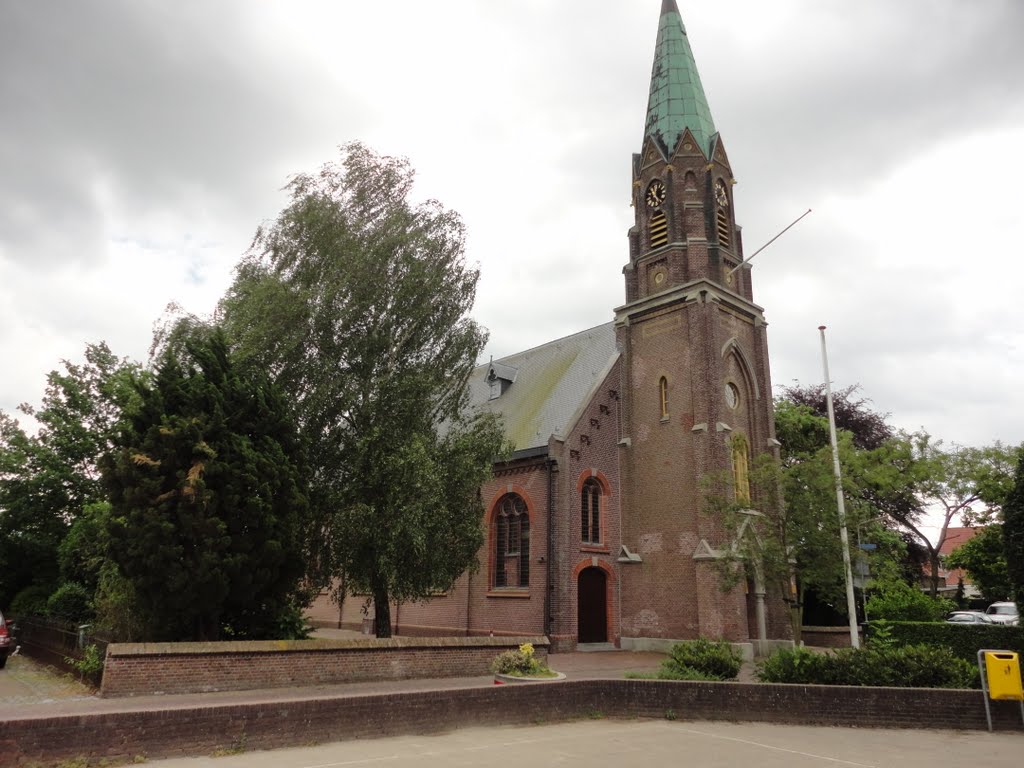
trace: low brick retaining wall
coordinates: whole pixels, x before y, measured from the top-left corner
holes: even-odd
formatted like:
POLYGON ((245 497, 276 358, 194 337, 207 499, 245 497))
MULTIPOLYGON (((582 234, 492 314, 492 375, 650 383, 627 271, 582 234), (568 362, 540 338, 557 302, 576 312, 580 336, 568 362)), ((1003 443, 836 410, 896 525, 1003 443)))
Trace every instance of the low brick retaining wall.
POLYGON ((160 643, 112 644, 107 647, 101 691, 104 697, 232 691, 353 682, 423 678, 468 677, 488 674, 495 655, 528 642, 534 644, 536 657, 546 661, 549 641, 543 637, 496 638, 401 638, 381 639, 223 642, 213 643, 160 643))
MULTIPOLYGON (((582 680, 518 686, 499 686, 202 707, 69 715, 0 721, 0 766, 52 763, 84 756, 95 761, 211 754, 220 750, 267 749, 353 739, 443 732, 470 726, 553 722, 598 716, 628 718, 641 717, 693 720, 757 721, 789 724, 897 728, 986 729, 986 720, 980 691, 656 681, 652 680, 582 680)), ((993 712, 996 730, 1023 730, 1017 702, 994 702, 993 712)))
POLYGON ((839 627, 805 626, 801 628, 801 638, 804 644, 808 646, 834 648, 851 647, 850 629, 848 625, 839 627))

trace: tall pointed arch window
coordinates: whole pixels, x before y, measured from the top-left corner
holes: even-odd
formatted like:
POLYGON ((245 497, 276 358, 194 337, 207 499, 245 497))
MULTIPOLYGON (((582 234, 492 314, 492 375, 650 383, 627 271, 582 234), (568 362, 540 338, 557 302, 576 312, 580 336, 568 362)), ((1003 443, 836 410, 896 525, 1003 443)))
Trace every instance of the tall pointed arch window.
POLYGON ((529 587, 530 520, 526 505, 522 498, 516 494, 511 493, 504 496, 499 502, 495 511, 494 525, 495 529, 494 578, 494 587, 529 587))
POLYGON ((660 415, 662 419, 667 419, 669 415, 668 386, 667 378, 663 376, 659 381, 659 389, 660 415))
POLYGON ((741 434, 735 434, 731 439, 731 446, 735 499, 736 503, 750 503, 749 467, 749 447, 746 437, 741 434))
POLYGON ((602 490, 599 481, 592 477, 584 481, 581 493, 581 538, 584 543, 597 544, 601 543, 601 502, 602 490))

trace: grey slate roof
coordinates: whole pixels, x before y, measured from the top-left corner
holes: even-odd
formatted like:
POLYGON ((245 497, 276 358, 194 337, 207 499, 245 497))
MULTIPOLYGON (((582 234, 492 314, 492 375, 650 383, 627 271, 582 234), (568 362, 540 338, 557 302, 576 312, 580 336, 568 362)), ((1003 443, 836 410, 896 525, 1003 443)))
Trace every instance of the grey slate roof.
POLYGON ((614 324, 610 322, 528 350, 492 361, 503 386, 502 395, 491 400, 491 383, 487 377, 492 363, 482 364, 474 370, 469 382, 470 406, 502 414, 507 437, 518 451, 547 445, 551 435, 564 435, 580 408, 587 402, 617 356, 614 324), (510 368, 515 370, 514 381, 509 384, 510 368))

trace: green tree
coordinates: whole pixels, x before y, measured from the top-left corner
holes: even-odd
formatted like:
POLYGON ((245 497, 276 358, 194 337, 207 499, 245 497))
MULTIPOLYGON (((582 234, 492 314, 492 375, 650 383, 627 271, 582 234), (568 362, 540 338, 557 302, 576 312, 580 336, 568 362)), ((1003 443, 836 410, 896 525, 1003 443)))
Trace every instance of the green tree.
POLYGON ((406 160, 379 156, 360 144, 348 144, 340 164, 326 164, 317 175, 299 174, 288 185, 291 201, 270 226, 259 231, 222 306, 226 325, 242 359, 271 373, 295 400, 313 471, 311 498, 323 547, 313 558, 323 574, 341 578, 353 589, 373 594, 377 635, 390 636, 390 600, 416 600, 450 587, 457 576, 474 565, 483 534, 479 484, 488 477, 503 440, 500 427, 492 417, 466 414, 466 384, 487 336, 470 317, 479 273, 464 263, 464 228, 458 215, 431 201, 415 205, 409 198, 414 173, 406 160))
POLYGON ((907 437, 893 452, 893 471, 898 471, 911 480, 919 503, 917 508, 901 515, 892 515, 897 523, 912 534, 928 553, 930 589, 933 598, 938 594, 941 549, 948 536, 948 529, 955 521, 967 524, 984 524, 996 518, 1013 484, 1013 464, 1018 449, 1005 446, 998 442, 982 448, 954 446, 948 449, 923 431, 907 437), (933 541, 925 532, 924 527, 929 524, 939 529, 933 541))
POLYGON ((62 361, 62 369, 50 372, 40 408, 24 404, 19 409, 37 423, 38 431, 30 437, 14 418, 0 411, 0 603, 9 601, 16 592, 33 584, 53 590, 59 581, 58 548, 70 525, 87 505, 104 498, 97 461, 108 451, 124 410, 132 404, 131 376, 141 374, 137 365, 114 355, 105 343, 87 345, 84 364, 62 361))
POLYGON ((1004 549, 1011 586, 1019 609, 1024 607, 1024 448, 1019 453, 1012 487, 1007 495, 1003 508, 1003 529, 1004 549))
POLYGON ((170 353, 161 359, 152 382, 137 382, 140 404, 118 437, 116 449, 103 468, 113 510, 109 523, 109 553, 130 585, 145 615, 149 639, 186 640, 216 640, 226 628, 234 637, 267 637, 300 594, 303 565, 300 536, 307 507, 298 438, 285 401, 278 389, 256 374, 241 375, 232 361, 222 332, 206 337, 189 339, 182 355, 170 353))
POLYGON ((1007 600, 1012 592, 1007 565, 1001 524, 992 524, 982 528, 970 539, 952 551, 945 559, 945 566, 951 569, 958 568, 966 571, 984 599, 990 602, 1007 600))
MULTIPOLYGON (((834 606, 839 613, 845 614, 845 578, 836 504, 834 471, 826 417, 814 411, 792 387, 789 392, 793 399, 783 398, 776 402, 776 432, 781 443, 782 477, 790 552, 796 566, 799 603, 803 604, 807 591, 812 590, 822 600, 834 606)), ((854 429, 865 430, 865 434, 840 427, 837 432, 852 560, 867 557, 872 574, 889 573, 902 557, 905 549, 899 539, 886 529, 879 505, 883 499, 893 500, 901 494, 899 482, 884 484, 877 477, 880 464, 885 461, 884 447, 891 438, 876 439, 885 427, 882 417, 873 413, 863 413, 867 408, 865 399, 852 400, 853 387, 840 392, 835 400, 844 423, 854 429), (856 548, 861 541, 874 543, 877 548, 866 556, 856 548)))
POLYGON ((35 469, 37 452, 37 444, 24 432, 17 420, 0 411, 0 605, 9 606, 17 594, 32 586, 47 593, 55 587, 59 577, 56 553, 57 547, 66 529, 66 524, 62 517, 45 509, 37 502, 35 469))

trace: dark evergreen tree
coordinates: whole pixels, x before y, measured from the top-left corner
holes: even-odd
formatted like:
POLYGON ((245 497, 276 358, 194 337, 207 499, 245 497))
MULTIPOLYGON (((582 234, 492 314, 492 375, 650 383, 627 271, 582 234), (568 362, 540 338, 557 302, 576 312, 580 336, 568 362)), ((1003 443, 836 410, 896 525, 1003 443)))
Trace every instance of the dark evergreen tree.
POLYGON ((233 637, 257 638, 274 636, 277 622, 287 612, 300 592, 303 571, 301 528, 307 505, 298 438, 284 398, 263 376, 240 375, 231 358, 222 332, 190 338, 182 351, 169 351, 159 362, 153 382, 138 384, 141 404, 118 438, 118 448, 103 468, 113 510, 110 523, 110 555, 132 586, 142 606, 151 640, 215 640, 226 631, 233 637))

